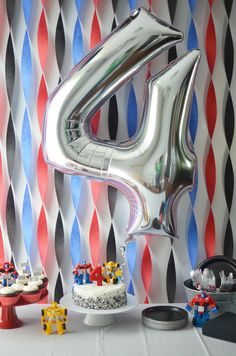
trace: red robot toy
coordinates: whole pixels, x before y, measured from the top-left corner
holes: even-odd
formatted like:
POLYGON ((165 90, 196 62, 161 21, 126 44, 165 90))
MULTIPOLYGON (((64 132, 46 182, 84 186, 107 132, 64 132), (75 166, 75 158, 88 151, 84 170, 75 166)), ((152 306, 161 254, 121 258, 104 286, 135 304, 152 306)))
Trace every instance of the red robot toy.
POLYGON ((0 274, 2 281, 2 285, 3 287, 8 286, 8 285, 13 283, 12 281, 16 279, 18 275, 18 273, 16 272, 14 264, 10 262, 5 262, 2 264, 0 264, 0 274))
POLYGON ((86 263, 85 261, 81 264, 77 264, 74 269, 73 271, 74 279, 75 283, 76 283, 80 285, 91 283, 90 279, 90 275, 93 269, 91 263, 86 263))
POLYGON ((210 313, 216 314, 218 312, 218 308, 213 298, 204 291, 203 291, 199 294, 195 295, 192 299, 186 306, 186 310, 189 311, 194 310, 193 319, 193 325, 197 327, 202 327, 205 322, 210 319, 210 313))

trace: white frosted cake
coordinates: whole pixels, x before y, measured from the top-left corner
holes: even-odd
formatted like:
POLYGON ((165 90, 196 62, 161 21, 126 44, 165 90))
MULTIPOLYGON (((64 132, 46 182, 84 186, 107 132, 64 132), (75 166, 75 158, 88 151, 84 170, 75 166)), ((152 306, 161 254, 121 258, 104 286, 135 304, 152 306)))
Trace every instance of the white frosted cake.
POLYGON ((125 285, 122 282, 117 284, 112 284, 103 282, 103 286, 97 286, 96 282, 93 283, 81 285, 74 283, 72 293, 72 299, 75 304, 80 307, 85 308, 91 309, 102 310, 115 309, 127 304, 127 297, 125 285))

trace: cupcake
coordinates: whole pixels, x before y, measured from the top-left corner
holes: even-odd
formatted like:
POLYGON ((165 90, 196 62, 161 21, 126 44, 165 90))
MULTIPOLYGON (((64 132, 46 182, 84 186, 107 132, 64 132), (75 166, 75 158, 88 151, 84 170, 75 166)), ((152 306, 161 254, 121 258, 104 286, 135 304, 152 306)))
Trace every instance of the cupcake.
POLYGON ((32 275, 32 279, 37 278, 41 279, 43 283, 44 290, 46 290, 48 283, 48 278, 46 277, 44 272, 42 268, 41 267, 37 267, 39 268, 34 269, 32 275))
POLYGON ((11 288, 18 292, 22 292, 25 286, 23 283, 18 283, 20 282, 16 283, 12 285, 11 284, 11 288))
POLYGON ((48 281, 48 279, 45 275, 43 271, 40 277, 44 283, 48 281))
POLYGON ((0 290, 0 301, 3 306, 8 306, 15 305, 18 301, 20 297, 20 293, 12 288, 13 287, 5 286, 7 287, 2 287, 0 290))
POLYGON ((21 294, 24 301, 25 301, 29 303, 33 303, 37 302, 40 298, 41 294, 41 292, 38 287, 39 286, 33 285, 25 285, 21 294))
POLYGON ((35 285, 40 289, 41 289, 45 286, 44 285, 43 281, 39 278, 35 278, 34 280, 34 278, 28 282, 28 285, 31 286, 35 285))
POLYGON ((48 283, 48 279, 45 275, 43 271, 42 272, 40 276, 39 274, 39 277, 43 282, 45 289, 47 287, 48 283))

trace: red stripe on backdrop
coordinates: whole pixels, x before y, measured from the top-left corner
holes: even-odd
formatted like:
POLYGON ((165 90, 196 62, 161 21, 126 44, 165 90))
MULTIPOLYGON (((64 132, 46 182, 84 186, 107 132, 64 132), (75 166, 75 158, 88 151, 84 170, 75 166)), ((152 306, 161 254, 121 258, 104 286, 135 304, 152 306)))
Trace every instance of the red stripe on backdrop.
POLYGON ((48 98, 48 94, 46 85, 45 81, 44 76, 42 76, 39 87, 37 105, 37 109, 39 126, 42 133, 42 127, 44 114, 46 103, 48 98))
POLYGON ((205 174, 206 176, 206 182, 207 190, 210 202, 211 204, 212 202, 215 190, 216 178, 216 171, 214 155, 212 147, 212 145, 209 150, 208 157, 207 155, 206 168, 205 174))
MULTIPOLYGON (((0 229, 0 263, 3 263, 4 261, 4 248, 2 235, 1 226, 0 229)), ((0 196, 2 200, 3 195, 2 193, 3 189, 3 185, 2 172, 2 162, 1 153, 0 156, 0 196)), ((2 214, 2 210, 3 204, 1 204, 1 216, 2 214)))
POLYGON ((101 33, 98 19, 96 11, 94 13, 92 24, 91 30, 90 45, 90 49, 93 49, 101 40, 101 33))
MULTIPOLYGON (((101 40, 101 34, 100 27, 96 11, 97 1, 94 1, 95 10, 92 22, 91 30, 90 43, 90 49, 93 49, 101 40)), ((96 135, 98 130, 99 123, 100 117, 100 110, 96 112, 91 121, 91 129, 94 135, 96 135)))
POLYGON ((3 205, 5 204, 2 204, 3 194, 3 179, 2 164, 2 157, 0 152, 0 197, 1 197, 0 212, 2 217, 3 205))
POLYGON ((95 268, 98 265, 100 253, 100 246, 99 227, 98 220, 96 210, 94 210, 94 211, 90 227, 89 237, 90 251, 92 263, 95 268))
POLYGON ((96 112, 91 120, 91 129, 94 135, 96 135, 98 130, 99 123, 100 117, 100 110, 96 112))
POLYGON ((207 28, 206 37, 206 52, 209 69, 211 74, 212 74, 214 68, 216 55, 216 37, 214 24, 213 19, 211 13, 210 14, 207 28))
POLYGON ((217 107, 215 91, 214 86, 212 81, 211 81, 208 88, 206 106, 206 113, 208 129, 210 137, 211 138, 212 138, 215 127, 217 114, 217 107))
POLYGON ((42 200, 44 200, 47 188, 48 174, 48 167, 44 159, 42 149, 42 145, 41 143, 39 150, 37 164, 37 169, 38 185, 40 193, 42 200))
MULTIPOLYGON (((146 236, 146 242, 142 258, 141 267, 141 273, 145 291, 145 297, 144 304, 149 304, 148 293, 151 283, 152 271, 152 261, 149 246, 147 240, 148 242, 148 238, 146 236)), ((151 77, 150 66, 150 62, 147 67, 147 75, 146 80, 147 80, 151 77)), ((151 7, 151 0, 149 3, 150 9, 151 7)))
POLYGON ((98 202, 100 191, 101 186, 101 182, 93 181, 91 181, 91 186, 92 194, 95 207, 96 206, 98 202))
MULTIPOLYGON (((38 51, 42 72, 44 72, 47 60, 48 54, 48 32, 46 19, 44 7, 46 1, 42 0, 43 9, 40 18, 38 28, 38 51)), ((39 252, 42 264, 45 268, 46 257, 47 259, 49 241, 46 214, 45 215, 44 205, 42 205, 39 218, 38 220, 37 233, 38 244, 39 252)), ((46 194, 47 189, 48 173, 48 167, 45 162, 43 157, 42 148, 42 144, 41 144, 38 151, 37 170, 38 185, 42 201, 44 201, 46 194)), ((46 103, 48 98, 48 94, 44 74, 42 73, 38 92, 37 105, 38 121, 41 132, 42 132, 42 126, 46 103)), ((42 302, 47 303, 48 298, 46 297, 42 302)))
POLYGON ((47 58, 48 50, 48 33, 45 15, 44 11, 42 11, 39 23, 38 30, 38 51, 42 70, 44 70, 47 58))
POLYGON ((2 236, 1 226, 0 229, 0 263, 3 263, 5 259, 4 256, 4 248, 2 236))
POLYGON ((214 0, 208 0, 209 5, 212 9, 212 7, 214 0))
MULTIPOLYGON (((90 252, 93 266, 97 266, 99 260, 100 252, 100 236, 98 219, 96 209, 94 211, 90 227, 89 239, 90 247, 90 252)), ((97 15, 96 9, 98 1, 94 1, 94 12, 91 29, 90 40, 90 49, 93 49, 101 40, 101 34, 100 27, 97 15)), ((93 197, 94 205, 95 207, 98 201, 101 187, 101 183, 93 181, 91 184, 91 189, 93 197)), ((95 114, 91 120, 91 129, 94 135, 96 135, 98 131, 99 124, 100 118, 100 110, 95 113, 95 114)))
POLYGON ((211 207, 215 190, 216 178, 216 172, 214 155, 213 150, 211 145, 207 158, 206 167, 206 185, 209 198, 210 202, 210 210, 207 221, 206 225, 205 234, 205 246, 207 257, 213 256, 215 253, 215 225, 213 213, 211 207))
POLYGON ((146 296, 145 297, 144 303, 147 304, 149 303, 148 296, 148 292, 151 284, 152 270, 152 263, 150 251, 148 243, 146 242, 142 258, 141 267, 141 273, 145 291, 146 296))
MULTIPOLYGON (((215 159, 212 144, 210 140, 210 147, 207 156, 205 171, 206 182, 206 186, 209 198, 210 204, 210 209, 209 214, 207 220, 205 231, 205 246, 207 257, 211 256, 215 254, 215 226, 214 217, 212 209, 212 204, 214 196, 215 191, 216 179, 216 172, 215 159)), ((206 33, 206 39, 205 43, 206 49, 207 60, 211 77, 214 70, 216 55, 216 39, 215 28, 213 19, 212 14, 212 9, 213 1, 209 0, 210 12, 206 33)), ((206 104, 206 116, 209 135, 211 141, 213 136, 216 122, 217 112, 217 106, 215 93, 214 84, 211 79, 210 82, 207 93, 206 104)))
POLYGON ((44 207, 42 206, 38 222, 37 232, 37 236, 39 251, 40 256, 43 266, 45 266, 48 250, 48 234, 47 221, 44 209, 44 207))
MULTIPOLYGON (((6 204, 4 190, 3 172, 2 167, 2 157, 0 152, 0 197, 1 201, 0 206, 0 214, 2 218, 5 217, 5 212, 6 204)), ((2 234, 1 229, 0 227, 0 234, 1 232, 0 241, 0 259, 3 258, 4 258, 4 247, 2 234)))
POLYGON ((212 211, 213 210, 210 210, 206 226, 205 237, 205 244, 207 258, 215 255, 215 228, 214 217, 212 211))
POLYGON ((99 0, 93 0, 95 8, 96 7, 97 7, 99 0))

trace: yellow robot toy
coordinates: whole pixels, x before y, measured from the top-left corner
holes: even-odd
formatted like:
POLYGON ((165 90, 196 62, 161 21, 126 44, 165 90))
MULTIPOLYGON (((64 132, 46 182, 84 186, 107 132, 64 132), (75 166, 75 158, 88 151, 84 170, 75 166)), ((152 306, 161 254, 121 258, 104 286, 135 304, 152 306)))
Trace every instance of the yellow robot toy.
POLYGON ((111 261, 107 262, 104 262, 103 264, 102 273, 104 277, 104 281, 107 283, 117 284, 119 281, 119 277, 122 277, 122 270, 120 267, 119 263, 111 261))
POLYGON ((58 302, 52 302, 50 306, 41 310, 42 315, 41 316, 41 323, 43 327, 44 332, 48 335, 52 334, 52 330, 54 323, 56 326, 58 335, 59 334, 64 334, 65 330, 66 330, 67 316, 67 309, 65 308, 60 307, 57 303, 58 302))

